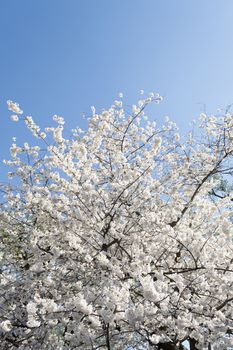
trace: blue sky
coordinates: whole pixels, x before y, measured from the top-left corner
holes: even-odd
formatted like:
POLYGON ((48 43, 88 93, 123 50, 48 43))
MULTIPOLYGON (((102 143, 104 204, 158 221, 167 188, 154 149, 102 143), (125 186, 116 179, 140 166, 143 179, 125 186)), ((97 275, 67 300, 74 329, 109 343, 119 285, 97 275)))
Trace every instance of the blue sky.
MULTIPOLYGON (((51 125, 51 116, 57 113, 65 117, 68 128, 86 125, 81 113, 89 114, 91 105, 95 105, 98 109, 109 106, 116 97, 118 92, 123 92, 125 101, 132 104, 138 99, 138 90, 143 89, 147 92, 154 91, 164 96, 164 103, 153 110, 152 117, 161 119, 163 115, 168 115, 178 123, 182 130, 186 130, 190 121, 206 108, 207 112, 215 112, 218 107, 224 107, 233 102, 233 28, 232 24, 233 8, 233 0, 42 0, 0 0, 0 159, 7 158, 12 136, 17 136, 20 143, 31 138, 23 125, 10 122, 5 100, 10 99, 18 101, 26 113, 33 116, 41 126, 51 125)), ((0 165, 0 179, 4 177, 5 169, 0 165)))

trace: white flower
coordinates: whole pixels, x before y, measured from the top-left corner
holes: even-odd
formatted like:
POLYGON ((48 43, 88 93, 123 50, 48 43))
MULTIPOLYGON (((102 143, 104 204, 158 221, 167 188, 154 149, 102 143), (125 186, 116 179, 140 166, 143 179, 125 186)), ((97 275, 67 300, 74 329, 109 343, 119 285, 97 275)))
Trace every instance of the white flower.
POLYGON ((16 115, 11 115, 10 119, 15 122, 18 122, 19 121, 19 117, 16 115))
POLYGON ((29 327, 36 328, 40 326, 40 321, 36 320, 37 319, 31 316, 28 317, 27 326, 29 327))
POLYGON ((153 146, 153 148, 155 152, 160 148, 161 144, 161 139, 160 138, 156 138, 154 141, 153 146))
POLYGON ((154 344, 158 344, 161 338, 161 336, 157 335, 153 334, 155 335, 152 335, 151 340, 154 344))
POLYGON ((114 103, 116 107, 122 107, 122 101, 115 100, 114 103))
POLYGON ((203 121, 207 118, 207 115, 205 113, 201 113, 200 116, 200 120, 203 121))
POLYGON ((92 115, 94 116, 96 114, 96 110, 94 106, 91 106, 92 115))
POLYGON ((81 294, 76 298, 74 299, 76 300, 74 300, 76 308, 81 312, 87 315, 90 315, 92 312, 92 306, 88 304, 83 295, 81 294))
POLYGON ((12 325, 10 321, 11 320, 6 320, 0 323, 0 327, 1 327, 3 331, 8 332, 12 329, 12 325))
POLYGON ((42 301, 41 301, 43 305, 43 311, 50 313, 54 312, 58 310, 58 306, 55 302, 54 300, 50 299, 42 299, 42 301))
POLYGON ((14 159, 16 157, 19 150, 16 144, 12 144, 11 148, 10 149, 11 155, 14 159))
POLYGON ((20 108, 18 103, 13 102, 10 100, 7 101, 8 108, 11 112, 12 111, 17 114, 23 114, 23 112, 20 108))
POLYGON ((118 95, 119 98, 123 98, 123 93, 121 91, 118 95))
POLYGON ((108 266, 110 264, 108 259, 107 258, 105 254, 101 253, 100 253, 97 258, 101 266, 108 266))
POLYGON ((35 314, 37 311, 37 306, 35 302, 30 301, 27 305, 26 307, 28 314, 35 314))
POLYGON ((28 151, 29 149, 30 148, 28 143, 24 143, 24 149, 28 151))
POLYGON ((143 288, 143 294, 145 298, 146 299, 151 301, 155 301, 159 300, 161 296, 159 294, 156 290, 154 285, 153 281, 150 276, 148 276, 141 279, 141 283, 143 288))
POLYGON ((43 131, 40 135, 41 138, 44 139, 46 138, 46 133, 44 132, 43 131))
POLYGON ((62 143, 63 139, 62 134, 62 129, 63 128, 59 127, 55 129, 54 130, 53 134, 54 140, 58 143, 62 143))
POLYGON ((155 102, 158 103, 162 102, 163 98, 162 96, 158 96, 157 98, 156 96, 155 102))
POLYGON ((87 150, 84 144, 81 143, 77 141, 74 141, 72 144, 72 149, 75 153, 77 157, 81 160, 85 160, 87 156, 87 150))
POLYGON ((54 115, 53 118, 54 121, 61 125, 64 125, 65 124, 64 119, 64 118, 58 115, 54 115))

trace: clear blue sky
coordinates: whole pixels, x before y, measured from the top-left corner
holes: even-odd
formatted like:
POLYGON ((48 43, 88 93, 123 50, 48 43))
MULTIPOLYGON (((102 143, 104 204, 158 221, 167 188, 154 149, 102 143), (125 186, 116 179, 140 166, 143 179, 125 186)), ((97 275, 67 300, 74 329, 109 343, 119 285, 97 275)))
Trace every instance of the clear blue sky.
MULTIPOLYGON (((19 141, 29 140, 29 134, 22 125, 11 123, 5 101, 11 99, 19 102, 26 113, 33 116, 38 123, 44 126, 49 124, 53 114, 59 114, 65 117, 69 128, 85 125, 81 116, 82 112, 89 113, 91 104, 101 108, 109 106, 116 97, 118 92, 123 92, 125 99, 131 103, 136 102, 138 90, 143 89, 148 92, 157 91, 164 96, 165 102, 155 110, 154 118, 168 115, 180 125, 181 129, 185 129, 189 121, 196 117, 206 104, 207 112, 215 112, 218 107, 223 107, 233 102, 233 0, 227 0, 37 0, 0 0, 0 159, 6 158, 12 136, 18 136, 19 141)), ((0 180, 4 175, 4 167, 0 166, 0 180)))

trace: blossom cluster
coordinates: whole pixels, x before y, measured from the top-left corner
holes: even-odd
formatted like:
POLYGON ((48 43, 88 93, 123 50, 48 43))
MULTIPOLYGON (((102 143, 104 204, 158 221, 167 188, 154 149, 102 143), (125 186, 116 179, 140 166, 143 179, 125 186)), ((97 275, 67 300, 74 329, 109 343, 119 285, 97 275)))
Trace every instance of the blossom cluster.
POLYGON ((229 114, 219 117, 202 114, 197 123, 197 138, 192 132, 181 138, 177 125, 168 118, 162 123, 146 117, 146 106, 151 103, 159 103, 163 100, 159 94, 151 94, 145 97, 142 90, 141 100, 129 110, 123 106, 122 93, 111 107, 98 113, 93 106, 87 130, 74 129, 69 140, 64 137, 64 119, 56 114, 53 118, 56 125, 42 131, 32 118, 24 115, 18 104, 8 101, 8 108, 16 114, 11 117, 16 122, 19 118, 38 140, 39 146, 11 144, 11 160, 5 162, 12 167, 9 185, 1 186, 4 194, 0 210, 1 281, 0 336, 6 349, 82 349, 90 350, 102 348, 107 350, 138 349, 179 349, 188 341, 191 350, 202 349, 223 350, 232 344, 233 320, 233 258, 232 193, 221 191, 221 182, 225 177, 229 182, 232 176, 233 134, 233 117, 229 114))

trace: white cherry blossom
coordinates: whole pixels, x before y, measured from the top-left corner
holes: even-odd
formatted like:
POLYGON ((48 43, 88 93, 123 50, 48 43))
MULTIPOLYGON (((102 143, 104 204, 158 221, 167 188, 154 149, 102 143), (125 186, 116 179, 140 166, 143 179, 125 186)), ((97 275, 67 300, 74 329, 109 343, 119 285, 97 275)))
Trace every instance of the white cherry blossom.
POLYGON ((15 138, 10 149, 11 159, 4 162, 10 167, 9 184, 1 184, 0 226, 1 270, 0 293, 0 329, 1 345, 3 349, 18 350, 39 349, 122 350, 130 349, 181 350, 188 345, 191 350, 223 350, 232 345, 233 320, 233 258, 232 221, 233 117, 229 114, 218 117, 202 114, 195 125, 196 129, 186 135, 179 135, 177 125, 168 118, 163 121, 148 117, 146 107, 151 103, 161 103, 162 97, 154 92, 145 96, 143 91, 139 101, 130 108, 117 99, 109 109, 98 112, 93 106, 87 129, 74 128, 70 138, 65 138, 63 117, 57 115, 53 117, 52 125, 42 131, 31 116, 24 116, 19 105, 8 100, 8 108, 16 114, 22 114, 19 118, 37 140, 38 145, 18 144, 15 138))

